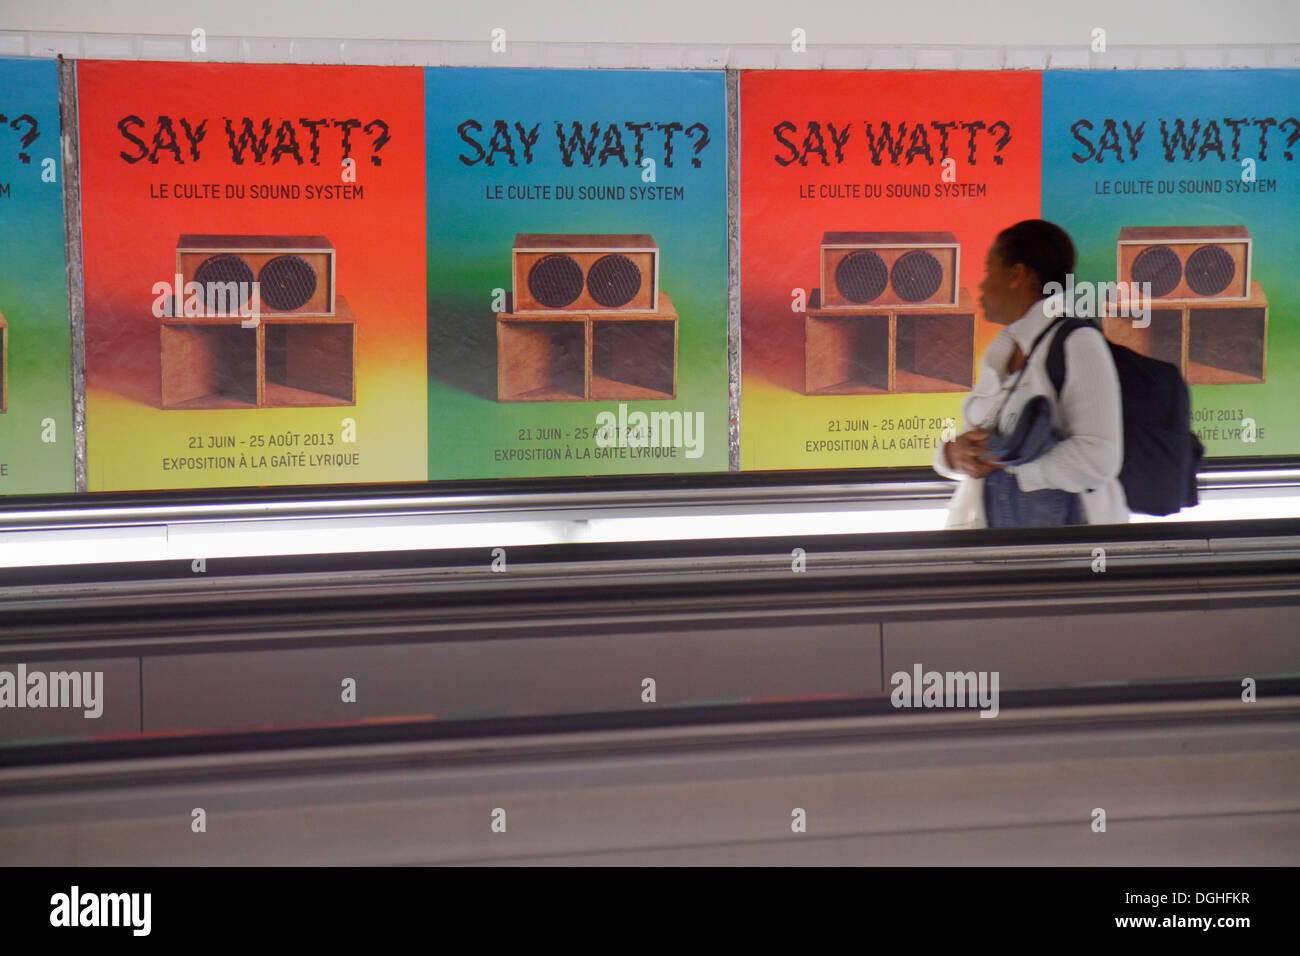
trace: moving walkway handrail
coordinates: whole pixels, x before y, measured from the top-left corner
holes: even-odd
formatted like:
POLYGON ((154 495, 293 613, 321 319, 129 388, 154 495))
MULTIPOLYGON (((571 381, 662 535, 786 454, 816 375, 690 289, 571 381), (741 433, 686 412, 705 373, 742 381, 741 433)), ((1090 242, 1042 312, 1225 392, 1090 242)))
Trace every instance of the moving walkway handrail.
MULTIPOLYGON (((26 497, 0 499, 0 530, 23 528, 64 528, 137 524, 339 516, 476 514, 603 512, 629 514, 723 508, 763 509, 877 502, 935 501, 950 498, 954 485, 927 468, 838 470, 812 475, 805 472, 727 473, 697 475, 468 482, 411 485, 300 487, 26 497)), ((1300 460, 1247 460, 1217 463, 1197 475, 1200 492, 1240 489, 1300 489, 1300 460)))

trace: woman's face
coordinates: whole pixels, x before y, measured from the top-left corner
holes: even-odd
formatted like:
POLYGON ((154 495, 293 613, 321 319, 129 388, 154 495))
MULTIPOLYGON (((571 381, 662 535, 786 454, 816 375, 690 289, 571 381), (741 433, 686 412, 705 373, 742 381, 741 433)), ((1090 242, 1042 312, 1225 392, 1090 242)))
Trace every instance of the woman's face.
POLYGON ((980 285, 980 304, 986 319, 994 323, 1006 325, 1019 319, 1024 310, 1020 306, 1021 296, 1018 291, 1023 279, 1023 268, 1019 270, 1006 264, 996 244, 989 250, 986 260, 985 275, 980 285))

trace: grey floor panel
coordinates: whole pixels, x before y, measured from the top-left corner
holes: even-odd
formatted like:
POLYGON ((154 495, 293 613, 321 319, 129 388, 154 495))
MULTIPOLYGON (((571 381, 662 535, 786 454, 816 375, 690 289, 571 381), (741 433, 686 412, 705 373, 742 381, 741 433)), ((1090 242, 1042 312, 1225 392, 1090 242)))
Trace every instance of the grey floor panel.
POLYGON ((1272 864, 1300 862, 1300 727, 1283 724, 1258 729, 1258 736, 1168 731, 1162 753, 1149 732, 1099 731, 1092 747, 1025 735, 990 748, 950 739, 946 766, 936 743, 929 759, 907 763, 883 743, 800 745, 737 752, 722 748, 685 755, 668 751, 604 757, 509 761, 504 765, 387 772, 377 782, 357 775, 186 782, 103 793, 88 791, 55 799, 11 796, 0 801, 0 859, 19 865, 457 864, 498 862, 693 863, 738 861, 899 863, 1272 864), (206 833, 191 832, 192 808, 206 810, 206 833), (1106 833, 1092 832, 1095 809, 1106 812, 1106 833), (796 807, 806 814, 805 834, 790 827, 796 807), (506 832, 492 832, 493 812, 505 810, 506 832))

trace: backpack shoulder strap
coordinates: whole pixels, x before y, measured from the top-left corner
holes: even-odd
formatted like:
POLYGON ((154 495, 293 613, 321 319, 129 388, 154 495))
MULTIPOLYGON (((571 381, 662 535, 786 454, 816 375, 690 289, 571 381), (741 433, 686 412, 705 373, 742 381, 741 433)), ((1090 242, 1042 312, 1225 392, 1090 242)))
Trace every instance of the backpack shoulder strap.
POLYGON ((1102 331, 1093 321, 1070 316, 1061 323, 1049 346, 1046 362, 1047 373, 1059 397, 1064 384, 1067 372, 1064 354, 1065 341, 1074 330, 1081 328, 1091 328, 1102 331))

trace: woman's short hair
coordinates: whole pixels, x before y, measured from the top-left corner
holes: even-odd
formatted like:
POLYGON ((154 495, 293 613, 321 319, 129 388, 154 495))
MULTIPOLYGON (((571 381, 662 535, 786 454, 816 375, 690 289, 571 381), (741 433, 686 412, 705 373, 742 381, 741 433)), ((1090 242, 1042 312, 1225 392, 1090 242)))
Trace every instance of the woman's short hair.
POLYGON ((1007 266, 1022 263, 1036 273, 1043 286, 1056 281, 1064 289, 1067 275, 1073 271, 1075 263, 1075 249, 1069 236, 1061 227, 1042 219, 1032 219, 1019 222, 1001 231, 996 238, 994 248, 1007 266))

